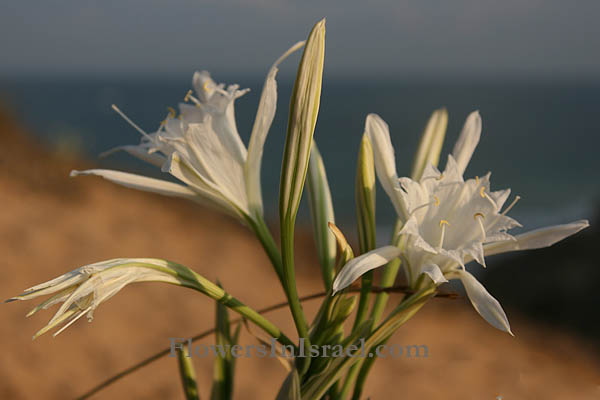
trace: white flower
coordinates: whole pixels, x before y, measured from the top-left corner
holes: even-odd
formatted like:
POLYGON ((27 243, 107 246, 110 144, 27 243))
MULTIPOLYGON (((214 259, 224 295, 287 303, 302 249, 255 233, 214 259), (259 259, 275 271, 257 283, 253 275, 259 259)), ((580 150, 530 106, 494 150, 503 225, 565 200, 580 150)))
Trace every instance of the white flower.
POLYGON ((251 135, 248 150, 240 138, 235 121, 234 100, 245 94, 248 90, 240 90, 238 85, 215 84, 207 71, 195 72, 193 79, 193 85, 197 98, 190 91, 185 99, 195 104, 180 104, 179 118, 173 110, 156 132, 148 134, 135 124, 117 108, 112 107, 142 134, 141 144, 120 147, 114 150, 123 150, 168 172, 184 184, 179 184, 118 171, 95 169, 84 171, 73 171, 71 175, 98 175, 121 185, 162 194, 187 198, 210 204, 245 221, 263 216, 263 210, 260 179, 260 169, 264 143, 275 114, 277 99, 277 86, 275 78, 278 71, 278 65, 288 56, 302 46, 305 42, 299 42, 286 51, 272 66, 265 81, 251 135))
POLYGON ((394 154, 387 125, 381 118, 373 114, 367 117, 366 132, 374 146, 377 173, 380 181, 393 203, 404 225, 399 234, 399 247, 387 246, 369 252, 348 262, 334 282, 334 290, 341 290, 365 272, 382 265, 397 257, 401 257, 411 286, 415 288, 423 273, 438 285, 450 279, 460 279, 475 309, 493 326, 510 333, 510 326, 501 306, 465 268, 465 264, 473 260, 485 267, 485 256, 510 251, 546 247, 589 226, 588 222, 584 220, 542 229, 515 236, 511 235, 506 231, 521 224, 506 215, 519 198, 515 199, 508 207, 502 210, 511 190, 490 191, 489 174, 464 181, 463 174, 479 141, 481 130, 481 120, 478 112, 473 112, 468 118, 443 172, 430 165, 426 167, 419 181, 396 177, 394 154))
POLYGON ((34 335, 34 339, 59 325, 64 323, 63 327, 54 334, 55 337, 85 314, 90 322, 93 317, 93 312, 99 305, 113 296, 127 285, 136 282, 163 282, 175 284, 182 284, 182 278, 175 278, 181 269, 178 265, 164 260, 139 258, 127 259, 121 258, 96 263, 84 266, 62 275, 54 279, 27 289, 21 294, 6 301, 27 300, 47 295, 54 295, 27 313, 28 317, 41 310, 46 309, 58 303, 63 303, 52 319, 40 330, 34 335))

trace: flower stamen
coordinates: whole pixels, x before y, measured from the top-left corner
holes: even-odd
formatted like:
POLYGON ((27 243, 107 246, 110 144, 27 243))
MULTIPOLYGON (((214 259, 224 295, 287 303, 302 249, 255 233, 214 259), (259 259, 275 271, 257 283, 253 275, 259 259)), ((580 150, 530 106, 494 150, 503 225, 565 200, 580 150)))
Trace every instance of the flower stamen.
POLYGON ((485 216, 481 213, 479 212, 474 214, 474 219, 479 222, 479 227, 480 227, 483 239, 484 241, 486 238, 486 233, 485 229, 483 225, 483 219, 485 219, 485 216))
POLYGON ((89 306, 89 307, 82 311, 75 317, 70 321, 62 327, 55 333, 54 332, 53 337, 57 336, 70 326, 76 322, 78 320, 84 315, 91 310, 92 306, 89 306))
POLYGON ((482 186, 480 189, 479 193, 482 198, 486 198, 487 199, 496 207, 496 203, 485 191, 485 186, 482 186))
POLYGON ((441 219, 439 225, 441 228, 441 234, 439 243, 438 248, 442 248, 444 240, 446 227, 447 226, 451 225, 450 224, 447 220, 441 219))
POLYGON ((512 202, 501 214, 503 216, 505 216, 513 207, 520 199, 521 197, 517 195, 512 202))
POLYGON ((423 205, 418 206, 409 213, 409 217, 411 216, 417 211, 425 207, 427 207, 433 204, 436 206, 438 206, 440 205, 440 201, 438 197, 435 195, 433 195, 434 200, 427 203, 421 204, 423 205))
POLYGON ((191 100, 197 107, 202 108, 203 108, 203 104, 192 94, 194 92, 191 90, 189 90, 184 98, 184 101, 187 102, 191 100))
POLYGON ((124 113, 115 105, 113 104, 111 107, 114 111, 118 113, 122 118, 145 137, 151 140, 152 140, 152 137, 145 131, 136 124, 124 113))

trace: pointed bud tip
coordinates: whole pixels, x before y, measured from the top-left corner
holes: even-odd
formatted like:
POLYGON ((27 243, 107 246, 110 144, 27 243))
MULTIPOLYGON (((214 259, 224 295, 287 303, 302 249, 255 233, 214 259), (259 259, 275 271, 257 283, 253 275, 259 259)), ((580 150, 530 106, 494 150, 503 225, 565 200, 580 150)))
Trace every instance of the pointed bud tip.
POLYGON ((12 297, 14 298, 10 298, 6 300, 4 300, 4 303, 8 303, 19 300, 17 297, 12 297))
POLYGON ((70 170, 69 177, 76 177, 80 175, 81 174, 80 171, 74 170, 72 170, 71 172, 70 170))

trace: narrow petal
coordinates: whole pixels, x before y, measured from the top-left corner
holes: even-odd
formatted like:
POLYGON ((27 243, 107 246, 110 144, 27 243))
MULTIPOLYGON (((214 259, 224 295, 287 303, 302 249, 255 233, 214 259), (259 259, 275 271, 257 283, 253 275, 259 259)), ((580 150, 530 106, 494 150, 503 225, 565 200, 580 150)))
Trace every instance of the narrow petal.
POLYGON ((482 122, 478 111, 474 111, 468 116, 460 135, 454 147, 452 154, 456 161, 461 175, 463 175, 466 168, 479 141, 482 128, 482 122))
POLYGON ((125 145, 123 146, 116 147, 100 154, 100 157, 106 157, 116 152, 120 151, 124 151, 137 158, 141 160, 149 163, 160 168, 161 168, 167 158, 155 152, 150 154, 147 149, 140 145, 125 145))
POLYGON ((264 84, 250 139, 245 167, 246 187, 248 196, 249 208, 260 215, 262 215, 263 211, 260 174, 261 170, 261 162, 264 144, 276 111, 277 99, 277 86, 276 77, 278 70, 278 65, 290 55, 302 47, 305 42, 298 42, 284 53, 273 65, 269 71, 264 84))
POLYGON ((471 274, 461 269, 453 273, 461 280, 465 288, 467 295, 476 311, 489 323, 496 328, 506 332, 514 336, 510 329, 510 326, 506 315, 499 302, 493 297, 489 293, 481 283, 471 274))
POLYGON ((390 138, 388 125, 377 114, 368 114, 365 126, 365 133, 369 138, 373 146, 376 172, 380 182, 385 191, 390 198, 399 216, 402 216, 406 220, 408 216, 407 207, 402 196, 397 174, 394 151, 390 138))
POLYGON ((444 276, 438 265, 434 264, 425 264, 422 269, 422 273, 423 273, 430 277, 433 282, 438 285, 442 283, 448 282, 448 281, 444 276))
POLYGON ((387 263, 400 255, 401 251, 398 247, 392 246, 385 246, 366 253, 349 261, 341 270, 334 281, 333 288, 334 293, 339 291, 347 287, 359 277, 365 273, 371 270, 387 263))
POLYGON ((181 197, 196 200, 197 195, 194 191, 182 185, 166 181, 118 171, 99 169, 92 169, 90 170, 80 171, 72 170, 69 176, 73 177, 83 175, 94 175, 102 177, 110 181, 123 186, 135 189, 152 192, 168 196, 181 197))
POLYGON ((580 220, 568 224, 552 226, 535 230, 515 236, 515 240, 510 240, 488 244, 484 246, 485 256, 512 251, 535 249, 548 247, 565 238, 572 235, 589 226, 588 220, 580 220))

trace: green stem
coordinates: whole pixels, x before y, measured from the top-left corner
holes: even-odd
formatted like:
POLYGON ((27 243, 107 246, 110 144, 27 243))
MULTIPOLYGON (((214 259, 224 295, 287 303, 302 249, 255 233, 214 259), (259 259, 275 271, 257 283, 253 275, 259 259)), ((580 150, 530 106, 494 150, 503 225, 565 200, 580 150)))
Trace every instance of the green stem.
MULTIPOLYGON (((304 340, 304 344, 305 348, 310 348, 310 340, 308 326, 299 298, 296 285, 294 262, 294 220, 282 224, 281 241, 283 268, 283 277, 284 287, 294 321, 300 338, 304 340)), ((306 373, 310 364, 310 357, 304 358, 297 358, 298 368, 298 372, 301 377, 306 373)))
MULTIPOLYGON (((435 295, 435 287, 417 292, 407 298, 391 313, 389 317, 370 334, 364 343, 366 348, 373 349, 393 335, 396 330, 413 316, 429 299, 435 295)), ((322 374, 307 382, 302 391, 302 399, 309 400, 316 400, 321 399, 331 386, 340 379, 341 375, 349 368, 361 360, 359 357, 340 357, 333 360, 327 369, 322 374)), ((360 333, 348 341, 348 343, 356 341, 361 334, 360 333)))
MULTIPOLYGON (((359 400, 362 394, 367 377, 373 365, 377 358, 375 357, 363 360, 355 385, 352 400, 359 400)), ((390 314, 386 320, 381 326, 383 326, 390 321, 394 319, 394 317, 400 313, 407 307, 408 303, 419 299, 419 297, 426 298, 433 296, 435 293, 435 289, 434 285, 429 287, 424 287, 419 291, 420 295, 416 299, 412 296, 405 298, 390 314)), ((384 338, 376 345, 386 344, 387 342, 395 331, 384 338)), ((425 304, 426 303, 422 303, 421 306, 425 304)), ((419 311, 418 309, 413 312, 419 311)))
MULTIPOLYGON (((362 392, 362 388, 370 370, 376 359, 376 358, 367 359, 353 365, 346 378, 343 389, 344 397, 347 395, 355 378, 356 380, 354 392, 352 399, 358 399, 362 392)), ((386 265, 381 278, 380 287, 385 288, 393 286, 401 264, 400 259, 395 259, 386 265)), ((387 292, 383 291, 376 295, 375 301, 371 313, 371 317, 373 322, 372 329, 374 328, 381 318, 390 295, 387 292)), ((391 242, 397 245, 397 235, 403 225, 398 218, 395 225, 391 242)))
POLYGON ((257 217, 257 219, 247 218, 247 222, 255 233, 267 255, 280 281, 284 287, 283 268, 281 254, 277 246, 271 233, 262 217, 257 217))
POLYGON ((232 296, 217 285, 190 269, 184 266, 175 263, 171 263, 171 268, 167 268, 150 265, 144 265, 144 266, 155 269, 173 276, 179 280, 181 286, 196 290, 221 303, 239 314, 255 324, 283 345, 292 345, 296 349, 296 345, 275 325, 264 317, 259 313, 232 296))

